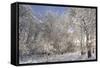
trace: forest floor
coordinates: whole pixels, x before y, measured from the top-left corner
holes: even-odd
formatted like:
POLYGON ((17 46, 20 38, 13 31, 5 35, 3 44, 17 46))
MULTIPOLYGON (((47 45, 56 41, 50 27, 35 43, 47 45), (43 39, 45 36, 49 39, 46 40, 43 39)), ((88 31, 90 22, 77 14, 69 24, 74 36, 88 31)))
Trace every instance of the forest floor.
POLYGON ((21 61, 18 63, 23 64, 27 63, 25 64, 30 63, 37 63, 50 62, 55 62, 68 61, 72 61, 85 60, 89 60, 96 59, 96 55, 94 54, 93 53, 91 58, 87 58, 87 55, 86 54, 81 56, 80 53, 81 52, 76 52, 74 53, 68 53, 60 55, 56 55, 44 56, 37 55, 33 55, 33 57, 29 57, 25 58, 25 61, 21 61))

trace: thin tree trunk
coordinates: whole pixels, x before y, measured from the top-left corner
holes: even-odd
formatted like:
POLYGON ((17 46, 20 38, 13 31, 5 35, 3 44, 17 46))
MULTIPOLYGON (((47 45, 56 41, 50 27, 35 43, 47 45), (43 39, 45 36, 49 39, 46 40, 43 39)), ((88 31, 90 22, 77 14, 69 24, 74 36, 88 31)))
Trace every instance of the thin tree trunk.
POLYGON ((87 39, 86 43, 87 49, 87 54, 88 58, 92 57, 91 48, 91 44, 89 44, 89 36, 90 35, 86 34, 86 39, 87 39))
POLYGON ((83 46, 82 41, 83 43, 82 39, 83 41, 82 31, 82 27, 80 25, 81 31, 81 41, 80 39, 81 43, 81 55, 84 55, 83 48, 83 46))
POLYGON ((89 43, 89 36, 88 29, 86 25, 86 23, 84 19, 82 19, 84 26, 84 30, 86 34, 86 41, 87 53, 88 58, 90 58, 92 56, 91 49, 91 45, 89 43))

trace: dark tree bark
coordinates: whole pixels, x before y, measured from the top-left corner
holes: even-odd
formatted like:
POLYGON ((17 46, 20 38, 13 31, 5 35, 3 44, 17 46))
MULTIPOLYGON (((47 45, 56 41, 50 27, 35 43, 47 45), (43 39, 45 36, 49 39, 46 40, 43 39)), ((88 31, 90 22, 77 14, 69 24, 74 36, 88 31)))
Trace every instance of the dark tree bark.
POLYGON ((88 58, 91 58, 92 54, 91 55, 91 50, 92 49, 88 50, 88 58))

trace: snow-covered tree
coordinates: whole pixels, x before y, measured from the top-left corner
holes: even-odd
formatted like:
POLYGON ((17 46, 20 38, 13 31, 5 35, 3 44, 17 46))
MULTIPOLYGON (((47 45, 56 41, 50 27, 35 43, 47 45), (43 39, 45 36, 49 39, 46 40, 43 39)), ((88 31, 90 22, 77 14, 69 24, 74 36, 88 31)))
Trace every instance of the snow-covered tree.
MULTIPOLYGON (((88 54, 88 57, 91 57, 92 55, 91 55, 91 47, 93 47, 89 44, 90 42, 89 42, 91 40, 90 37, 92 32, 92 36, 95 36, 95 33, 96 31, 95 30, 96 30, 95 24, 96 25, 96 14, 95 13, 96 13, 96 10, 92 8, 71 8, 71 10, 72 12, 71 13, 74 16, 72 18, 73 19, 73 23, 77 24, 80 27, 81 30, 80 30, 82 34, 81 34, 81 47, 83 47, 83 45, 82 45, 82 41, 84 39, 83 36, 85 37, 86 47, 87 47, 87 54, 88 54), (86 35, 84 36, 84 34, 86 35), (83 36, 82 36, 83 35, 83 36)), ((82 50, 83 51, 83 49, 82 50)), ((82 53, 81 53, 82 54, 82 53)))

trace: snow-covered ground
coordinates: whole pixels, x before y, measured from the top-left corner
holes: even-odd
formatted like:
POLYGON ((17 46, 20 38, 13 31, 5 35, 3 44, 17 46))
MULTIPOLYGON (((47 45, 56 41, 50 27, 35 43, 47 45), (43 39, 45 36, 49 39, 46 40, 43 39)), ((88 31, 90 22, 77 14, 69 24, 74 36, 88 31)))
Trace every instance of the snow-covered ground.
POLYGON ((66 61, 71 61, 84 60, 89 60, 96 59, 96 55, 94 54, 93 53, 91 58, 87 58, 87 55, 82 55, 81 57, 80 52, 76 52, 74 53, 68 53, 60 55, 56 55, 44 56, 39 57, 41 56, 39 55, 34 55, 33 57, 29 58, 29 57, 24 59, 27 59, 25 61, 21 61, 19 62, 20 64, 31 63, 35 63, 48 62, 53 62, 66 61))

